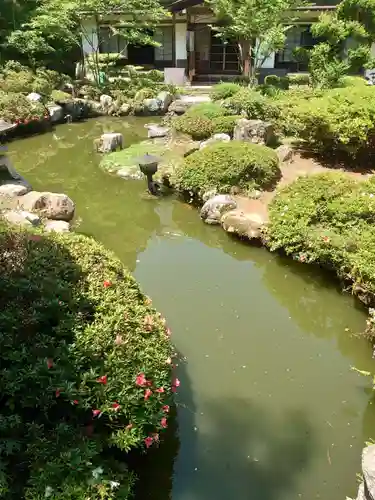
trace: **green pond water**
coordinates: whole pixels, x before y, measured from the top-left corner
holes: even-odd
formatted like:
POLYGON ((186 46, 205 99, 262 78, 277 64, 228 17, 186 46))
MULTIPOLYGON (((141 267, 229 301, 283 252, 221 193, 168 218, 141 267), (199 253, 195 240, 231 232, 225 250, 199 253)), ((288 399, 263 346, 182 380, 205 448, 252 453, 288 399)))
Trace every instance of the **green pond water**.
POLYGON ((332 280, 315 269, 292 262, 229 238, 221 229, 203 225, 195 209, 172 198, 154 199, 147 195, 145 181, 126 181, 102 172, 98 166, 100 157, 93 153, 92 140, 106 130, 123 132, 126 145, 146 136, 143 119, 101 120, 61 126, 51 133, 14 142, 9 145, 10 155, 17 170, 38 190, 65 192, 76 201, 78 230, 95 237, 115 252, 135 275, 145 292, 152 297, 155 307, 165 315, 173 333, 173 341, 184 360, 176 370, 182 384, 177 399, 177 417, 161 450, 153 450, 147 457, 138 499, 172 500, 284 500, 303 499, 342 500, 356 492, 356 474, 360 469, 360 456, 365 440, 375 436, 375 414, 369 381, 350 370, 351 365, 368 370, 375 368, 370 347, 363 339, 353 338, 352 334, 364 330, 366 315, 351 297, 341 294, 332 280))

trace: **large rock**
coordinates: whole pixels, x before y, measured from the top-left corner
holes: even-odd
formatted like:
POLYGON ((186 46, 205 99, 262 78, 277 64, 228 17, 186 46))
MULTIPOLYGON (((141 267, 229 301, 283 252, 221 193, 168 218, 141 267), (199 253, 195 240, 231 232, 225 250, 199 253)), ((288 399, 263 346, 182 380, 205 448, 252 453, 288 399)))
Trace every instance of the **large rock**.
POLYGON ((9 223, 21 226, 36 226, 40 224, 40 218, 35 214, 22 210, 11 210, 3 214, 3 218, 9 223))
POLYGON ((173 100, 173 97, 171 93, 166 91, 162 91, 157 95, 157 99, 159 102, 159 108, 162 113, 166 113, 167 112, 169 107, 173 100))
POLYGON ((42 96, 38 93, 34 92, 30 92, 32 93, 28 94, 26 98, 30 101, 33 102, 40 102, 42 100, 42 96))
POLYGON ((289 145, 283 144, 276 148, 275 151, 281 163, 291 161, 293 157, 293 150, 289 145))
POLYGON ((69 232, 70 230, 70 226, 69 222, 61 220, 47 220, 44 225, 44 229, 48 232, 60 232, 58 233, 65 232, 69 232))
POLYGON ((189 102, 178 99, 171 103, 171 104, 168 109, 169 112, 175 114, 180 115, 184 114, 191 105, 189 102))
POLYGON ((37 213, 40 215, 49 219, 70 221, 74 217, 75 206, 72 200, 67 195, 59 193, 41 192, 31 191, 20 198, 20 205, 26 210, 37 213))
POLYGON ((163 137, 167 136, 171 128, 167 127, 163 127, 156 124, 151 123, 144 126, 148 129, 148 138, 156 138, 163 137))
POLYGON ((205 202, 201 210, 200 215, 203 220, 208 224, 220 224, 221 219, 223 214, 228 211, 236 208, 237 204, 235 200, 229 195, 221 194, 223 195, 217 195, 205 202))
POLYGON ((64 110, 61 106, 57 105, 48 105, 47 107, 51 122, 54 123, 62 122, 64 120, 64 116, 65 116, 64 110))
POLYGON ((267 223, 266 218, 257 213, 247 212, 237 209, 225 213, 221 219, 221 223, 224 230, 229 233, 232 233, 250 240, 261 238, 262 230, 267 223))
POLYGON ((111 96, 104 94, 100 96, 100 104, 102 108, 103 109, 105 110, 111 107, 113 103, 113 99, 111 96))
POLYGON ((131 107, 132 106, 128 103, 125 103, 121 104, 118 110, 118 115, 121 116, 126 116, 130 113, 131 107))
POLYGON ((371 445, 363 449, 362 455, 362 471, 364 482, 364 488, 365 498, 371 500, 375 500, 375 445, 371 445))
POLYGON ((123 137, 121 133, 105 133, 100 137, 99 141, 95 141, 96 149, 97 147, 98 152, 104 153, 108 153, 116 151, 119 149, 123 150, 123 137))
POLYGON ((269 145, 273 143, 276 139, 273 127, 271 123, 260 120, 249 120, 245 118, 242 118, 238 120, 234 130, 234 139, 237 140, 250 142, 263 145, 269 145))
POLYGON ((143 100, 143 105, 144 111, 146 114, 149 113, 156 113, 160 111, 160 102, 155 98, 149 98, 143 100))
POLYGON ((200 149, 203 149, 211 144, 213 144, 219 142, 230 142, 231 139, 229 135, 224 133, 217 133, 219 134, 215 134, 210 138, 200 144, 200 149))
POLYGON ((3 196, 12 198, 26 194, 30 189, 27 185, 10 183, 0 185, 0 196, 3 196))

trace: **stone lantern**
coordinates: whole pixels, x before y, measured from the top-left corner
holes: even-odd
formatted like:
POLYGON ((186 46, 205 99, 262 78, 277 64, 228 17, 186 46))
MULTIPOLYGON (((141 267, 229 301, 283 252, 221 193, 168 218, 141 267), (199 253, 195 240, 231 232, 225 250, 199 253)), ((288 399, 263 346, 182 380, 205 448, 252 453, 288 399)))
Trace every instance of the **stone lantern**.
POLYGON ((151 194, 156 195, 160 195, 160 186, 158 182, 153 181, 153 175, 158 171, 158 165, 161 159, 147 153, 141 157, 136 160, 142 173, 146 176, 147 180, 148 189, 151 194))

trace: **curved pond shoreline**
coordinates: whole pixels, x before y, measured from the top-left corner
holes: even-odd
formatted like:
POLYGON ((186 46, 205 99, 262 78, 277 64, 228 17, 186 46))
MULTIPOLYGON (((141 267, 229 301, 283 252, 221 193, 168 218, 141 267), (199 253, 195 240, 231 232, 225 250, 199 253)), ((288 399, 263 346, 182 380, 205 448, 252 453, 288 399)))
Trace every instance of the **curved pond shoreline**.
MULTIPOLYGON (((153 451, 160 468, 154 470, 149 491, 142 498, 167 498, 171 488, 173 500, 226 500, 231 497, 279 500, 294 498, 322 498, 326 500, 339 500, 354 492, 361 447, 371 433, 375 419, 370 397, 364 392, 368 382, 349 370, 351 364, 367 370, 372 368, 371 349, 365 341, 349 336, 364 328, 366 318, 352 297, 338 294, 336 285, 313 270, 231 239, 221 230, 204 225, 193 208, 174 199, 155 199, 148 197, 143 182, 125 182, 101 172, 92 149, 92 140, 104 130, 109 120, 60 127, 53 133, 12 143, 10 153, 16 168, 38 189, 65 192, 77 203, 78 231, 95 236, 113 250, 133 272, 147 294, 152 296, 155 307, 167 316, 177 348, 187 360, 178 367, 182 386, 178 404, 180 450, 175 439, 158 453, 153 451), (171 456, 161 458, 170 449, 171 456)), ((130 120, 124 130, 125 142, 144 139, 146 118, 139 128, 130 120)))

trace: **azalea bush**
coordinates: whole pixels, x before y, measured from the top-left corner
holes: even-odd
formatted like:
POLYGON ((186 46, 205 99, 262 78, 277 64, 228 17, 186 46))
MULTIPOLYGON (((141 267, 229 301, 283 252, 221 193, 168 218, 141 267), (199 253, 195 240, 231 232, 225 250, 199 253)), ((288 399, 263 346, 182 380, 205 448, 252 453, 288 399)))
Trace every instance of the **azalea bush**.
POLYGON ((126 464, 126 452, 136 447, 146 448, 158 444, 160 432, 166 427, 172 393, 180 385, 178 380, 171 381, 171 355, 170 333, 164 319, 153 309, 150 300, 142 294, 136 282, 113 255, 93 240, 76 234, 62 235, 35 234, 1 226, 0 231, 0 284, 2 292, 0 298, 0 380, 1 402, 0 429, 0 490, 2 498, 33 500, 48 498, 55 500, 121 500, 129 498, 135 479, 126 464))
POLYGON ((180 191, 189 191, 198 196, 205 191, 215 189, 220 192, 228 192, 234 186, 238 187, 244 191, 256 187, 265 187, 273 183, 279 176, 278 158, 275 152, 267 147, 240 141, 231 141, 215 143, 191 154, 176 169, 174 181, 180 191))
POLYGON ((172 125, 175 130, 181 133, 186 134, 190 136, 196 140, 203 140, 209 138, 214 132, 213 120, 204 116, 196 115, 190 115, 186 112, 185 114, 173 120, 172 125))
POLYGON ((375 89, 371 86, 355 86, 351 87, 329 90, 316 97, 300 100, 297 105, 292 106, 284 118, 290 123, 294 123, 295 134, 305 141, 313 149, 321 153, 341 152, 351 157, 374 150, 375 142, 375 89))
POLYGON ((230 82, 224 82, 214 85, 210 93, 210 96, 213 101, 218 101, 226 99, 234 95, 242 89, 241 85, 236 83, 230 82))
MULTIPOLYGON (((267 232, 268 244, 273 251, 282 250, 301 262, 316 263, 334 270, 341 279, 350 285, 353 292, 369 305, 374 304, 375 294, 375 184, 373 179, 363 182, 356 181, 343 174, 332 173, 306 177, 302 177, 280 191, 270 205, 270 222, 267 232)), ((374 323, 371 330, 375 333, 374 323)))
POLYGON ((2 119, 15 123, 22 123, 27 124, 33 121, 38 121, 44 118, 49 118, 47 109, 41 104, 42 103, 29 101, 24 95, 13 92, 4 92, 0 91, 0 115, 2 119))

